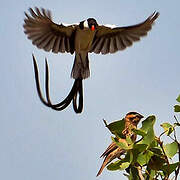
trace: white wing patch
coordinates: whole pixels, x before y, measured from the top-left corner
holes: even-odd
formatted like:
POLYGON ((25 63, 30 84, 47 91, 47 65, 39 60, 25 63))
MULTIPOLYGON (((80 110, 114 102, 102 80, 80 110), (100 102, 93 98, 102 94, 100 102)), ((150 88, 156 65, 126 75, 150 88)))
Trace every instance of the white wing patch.
POLYGON ((115 25, 107 24, 103 25, 110 28, 116 28, 118 26, 115 25))
POLYGON ((62 23, 62 25, 67 27, 68 26, 79 25, 79 23, 72 23, 74 24, 66 23, 62 23))

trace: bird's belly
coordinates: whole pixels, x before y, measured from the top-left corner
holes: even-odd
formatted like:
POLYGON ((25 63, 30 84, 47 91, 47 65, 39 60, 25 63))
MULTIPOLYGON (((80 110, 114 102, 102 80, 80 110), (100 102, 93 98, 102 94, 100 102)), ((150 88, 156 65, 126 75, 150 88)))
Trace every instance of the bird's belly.
POLYGON ((76 31, 75 40, 75 51, 78 52, 88 52, 90 49, 94 36, 94 32, 89 29, 85 29, 81 30, 80 29, 76 31))

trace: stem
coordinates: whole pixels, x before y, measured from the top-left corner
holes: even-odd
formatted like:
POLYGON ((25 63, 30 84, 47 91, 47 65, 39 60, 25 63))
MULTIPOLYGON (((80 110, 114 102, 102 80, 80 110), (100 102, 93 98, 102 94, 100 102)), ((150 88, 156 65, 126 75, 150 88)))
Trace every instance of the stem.
MULTIPOLYGON (((175 127, 174 129, 174 133, 175 141, 178 145, 178 149, 179 153, 178 151, 179 157, 179 161, 180 163, 180 144, 177 139, 176 134, 175 127)), ((178 179, 178 175, 180 170, 180 164, 179 164, 177 170, 175 170, 175 180, 178 180, 177 177, 178 179)))
POLYGON ((137 167, 138 173, 140 180, 144 180, 144 178, 142 172, 142 168, 139 166, 137 167))
POLYGON ((179 124, 179 122, 176 116, 174 114, 174 117, 177 123, 179 124))
MULTIPOLYGON (((165 157, 166 161, 169 167, 170 164, 169 163, 168 157, 166 155, 165 151, 163 147, 163 143, 160 139, 160 135, 158 141, 158 142, 162 150, 165 157)), ((167 178, 168 180, 169 175, 169 171, 168 172, 168 177, 165 177, 165 180, 167 178)), ((162 132, 161 136, 163 134, 162 132)), ((167 169, 169 170, 169 168, 167 169)))

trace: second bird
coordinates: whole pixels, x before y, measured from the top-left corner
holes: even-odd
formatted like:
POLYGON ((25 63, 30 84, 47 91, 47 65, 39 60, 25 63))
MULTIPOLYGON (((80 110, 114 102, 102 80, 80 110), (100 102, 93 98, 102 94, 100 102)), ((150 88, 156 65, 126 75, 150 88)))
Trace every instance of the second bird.
MULTIPOLYGON (((125 128, 122 132, 125 137, 129 136, 132 140, 134 143, 136 139, 136 135, 132 130, 132 129, 136 129, 138 124, 143 117, 142 115, 136 112, 131 112, 127 113, 124 119, 125 121, 125 128)), ((104 157, 104 160, 98 173, 97 174, 98 177, 102 172, 105 167, 113 160, 116 158, 120 159, 122 155, 126 153, 126 150, 125 150, 121 148, 114 142, 112 142, 101 156, 102 157, 104 157)), ((118 139, 118 141, 124 143, 128 145, 125 139, 118 139)))

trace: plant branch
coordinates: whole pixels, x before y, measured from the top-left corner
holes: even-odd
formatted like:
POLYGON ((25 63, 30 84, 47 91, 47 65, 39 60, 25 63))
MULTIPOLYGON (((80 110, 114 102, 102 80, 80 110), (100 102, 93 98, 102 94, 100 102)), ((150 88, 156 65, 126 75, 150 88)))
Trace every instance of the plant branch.
POLYGON ((141 166, 137 166, 138 173, 140 180, 144 180, 143 173, 142 175, 142 170, 141 166))
MULTIPOLYGON (((179 153, 178 151, 179 159, 179 163, 180 161, 180 144, 177 139, 175 126, 174 128, 174 135, 175 141, 178 145, 178 149, 179 153)), ((177 170, 175 170, 175 180, 177 180, 180 169, 180 163, 177 168, 177 170)), ((174 117, 177 123, 179 123, 175 115, 174 117)))

